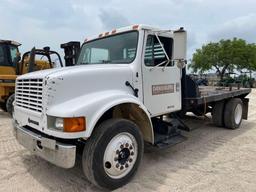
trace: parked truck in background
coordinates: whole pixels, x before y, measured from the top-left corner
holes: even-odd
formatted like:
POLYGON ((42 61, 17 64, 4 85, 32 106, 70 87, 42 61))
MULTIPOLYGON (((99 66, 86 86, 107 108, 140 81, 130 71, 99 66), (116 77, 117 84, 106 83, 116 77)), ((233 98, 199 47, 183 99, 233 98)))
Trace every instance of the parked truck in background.
POLYGON ((36 49, 34 48, 30 51, 24 53, 22 57, 20 55, 19 49, 18 49, 21 44, 17 42, 10 40, 0 40, 0 103, 3 109, 7 111, 12 115, 15 87, 15 81, 18 76, 24 74, 35 71, 53 68, 53 65, 60 65, 57 67, 62 67, 62 62, 60 57, 58 53, 52 50, 48 47, 41 49, 36 49), (56 62, 56 55, 58 60, 56 62), (53 57, 55 60, 53 61, 53 57))
POLYGON ((211 112, 214 125, 231 129, 235 129, 240 126, 242 119, 247 119, 248 107, 249 100, 245 97, 250 93, 251 89, 236 87, 220 88, 205 86, 200 88, 186 73, 186 31, 182 28, 175 30, 163 30, 143 25, 134 25, 110 31, 85 41, 82 46, 76 66, 35 72, 18 77, 16 83, 16 93, 13 122, 15 136, 20 144, 42 158, 58 166, 65 168, 71 168, 75 165, 77 146, 82 146, 83 152, 82 157, 83 171, 89 181, 100 187, 108 189, 115 189, 127 183, 135 174, 141 162, 145 143, 159 149, 173 145, 184 140, 180 130, 189 131, 189 126, 182 121, 182 114, 191 111, 197 111, 199 115, 211 112), (168 122, 163 116, 170 116, 168 122))
MULTIPOLYGON (((0 40, 0 104, 2 108, 12 114, 13 108, 13 103, 15 96, 14 94, 15 90, 15 81, 17 76, 35 71, 49 69, 59 67, 63 67, 62 61, 60 55, 56 51, 50 50, 50 47, 45 47, 42 49, 36 49, 34 48, 30 51, 25 52, 21 57, 18 49, 21 44, 17 42, 10 40, 0 40)), ((71 41, 60 45, 60 47, 64 49, 64 54, 65 66, 73 66, 77 60, 78 55, 80 50, 80 42, 75 41, 71 41)))

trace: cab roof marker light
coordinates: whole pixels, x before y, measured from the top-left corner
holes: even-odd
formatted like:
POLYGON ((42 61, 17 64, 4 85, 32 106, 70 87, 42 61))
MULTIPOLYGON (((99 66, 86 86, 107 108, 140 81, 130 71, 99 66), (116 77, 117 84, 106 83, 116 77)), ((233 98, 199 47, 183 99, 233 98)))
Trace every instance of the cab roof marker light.
POLYGON ((109 35, 110 33, 109 32, 105 32, 105 36, 109 35))
POLYGON ((133 25, 132 29, 135 30, 137 30, 139 27, 139 25, 133 25))
POLYGON ((100 35, 99 33, 99 37, 102 37, 103 36, 102 32, 100 35))
POLYGON ((116 33, 116 29, 113 29, 111 33, 111 34, 115 34, 116 33))

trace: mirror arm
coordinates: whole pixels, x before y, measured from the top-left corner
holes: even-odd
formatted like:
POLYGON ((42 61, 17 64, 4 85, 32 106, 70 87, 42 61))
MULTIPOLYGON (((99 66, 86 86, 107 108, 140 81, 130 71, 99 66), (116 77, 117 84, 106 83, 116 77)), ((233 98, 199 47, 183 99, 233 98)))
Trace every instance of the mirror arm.
POLYGON ((164 53, 168 61, 170 61, 169 57, 164 48, 163 45, 158 36, 156 32, 155 35, 164 53))

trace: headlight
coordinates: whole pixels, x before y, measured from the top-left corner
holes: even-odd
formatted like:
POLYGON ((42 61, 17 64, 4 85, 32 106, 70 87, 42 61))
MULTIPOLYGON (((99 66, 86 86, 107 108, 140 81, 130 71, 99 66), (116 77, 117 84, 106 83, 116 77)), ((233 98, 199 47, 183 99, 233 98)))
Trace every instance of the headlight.
POLYGON ((64 125, 64 119, 62 118, 56 118, 55 123, 55 128, 60 131, 63 131, 64 125))

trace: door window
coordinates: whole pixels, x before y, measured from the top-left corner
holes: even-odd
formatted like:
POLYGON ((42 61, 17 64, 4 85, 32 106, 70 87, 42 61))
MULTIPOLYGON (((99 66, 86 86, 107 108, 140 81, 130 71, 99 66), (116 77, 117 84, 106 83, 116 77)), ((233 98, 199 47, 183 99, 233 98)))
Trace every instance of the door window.
MULTIPOLYGON (((148 66, 155 66, 165 61, 167 61, 167 59, 163 50, 158 40, 155 35, 148 35, 146 45, 144 60, 145 65, 148 66)), ((159 36, 159 40, 160 40, 165 50, 165 51, 171 60, 172 55, 172 51, 173 39, 171 38, 163 37, 159 36)), ((170 66, 172 65, 172 62, 171 62, 167 65, 170 66)), ((161 65, 162 66, 165 64, 161 65)))

